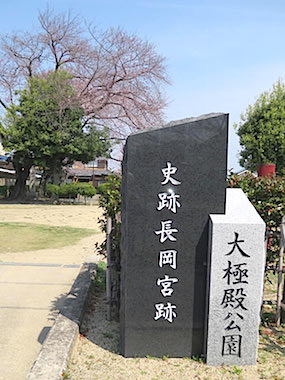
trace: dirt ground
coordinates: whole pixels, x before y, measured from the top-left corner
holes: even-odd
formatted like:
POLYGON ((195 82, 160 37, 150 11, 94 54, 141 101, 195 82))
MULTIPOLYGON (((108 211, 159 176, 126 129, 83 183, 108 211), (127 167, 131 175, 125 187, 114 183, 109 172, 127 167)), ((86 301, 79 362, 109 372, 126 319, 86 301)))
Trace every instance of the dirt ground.
MULTIPOLYGON (((40 257, 41 263, 61 263, 63 255, 65 258, 65 264, 73 264, 78 263, 79 257, 82 263, 89 257, 96 255, 95 248, 95 242, 104 240, 104 236, 100 231, 98 225, 98 219, 102 214, 101 210, 96 206, 74 205, 28 205, 0 204, 0 222, 19 222, 41 224, 52 226, 68 226, 72 227, 92 229, 96 231, 96 238, 92 235, 81 240, 74 246, 69 246, 68 241, 65 247, 58 249, 52 249, 15 253, 0 253, 0 261, 6 261, 13 262, 16 257, 19 262, 19 256, 22 262, 29 262, 36 258, 40 257)), ((100 255, 98 259, 102 258, 100 255)))
POLYGON ((211 367, 204 364, 202 360, 191 358, 155 358, 151 357, 141 358, 125 358, 119 354, 119 323, 114 321, 108 322, 106 318, 106 300, 104 291, 94 287, 91 292, 88 306, 81 329, 81 334, 74 349, 70 363, 65 375, 65 379, 80 380, 100 380, 104 379, 119 380, 187 380, 191 379, 206 380, 237 379, 252 380, 261 379, 280 380, 285 379, 285 346, 284 327, 278 330, 272 326, 261 328, 261 332, 257 365, 240 367, 232 366, 211 367))
POLYGON ((100 209, 96 206, 74 205, 50 205, 28 204, 0 204, 0 218, 1 222, 21 222, 43 224, 57 226, 66 226, 82 228, 88 228, 92 229, 96 228, 98 217, 102 214, 100 209))
MULTIPOLYGON (((284 327, 278 330, 273 326, 261 327, 261 332, 257 366, 239 367, 208 367, 201 361, 192 358, 174 359, 166 357, 162 359, 149 357, 145 358, 125 358, 118 354, 119 336, 119 323, 106 321, 106 304, 105 293, 94 287, 91 292, 87 309, 81 330, 81 334, 74 348, 70 365, 62 378, 76 380, 94 380, 98 379, 127 380, 134 380, 139 379, 152 380, 217 379, 243 379, 247 380, 264 379, 273 379, 278 380, 285 379, 285 346, 284 327)), ((74 247, 68 246, 58 249, 43 250, 28 252, 21 252, 23 262, 29 262, 34 257, 39 257, 42 263, 61 263, 63 253, 65 258, 65 264, 73 264, 78 262, 78 257, 83 262, 89 255, 98 260, 102 260, 101 256, 96 256, 95 249, 95 241, 102 240, 105 236, 99 232, 97 221, 102 212, 95 206, 67 205, 14 205, 0 204, 0 220, 4 222, 21 222, 61 226, 68 226, 82 228, 97 229, 98 233, 81 240, 74 247)), ((14 261, 13 253, 0 254, 0 261, 14 261)), ((19 261, 19 253, 17 255, 19 261)))

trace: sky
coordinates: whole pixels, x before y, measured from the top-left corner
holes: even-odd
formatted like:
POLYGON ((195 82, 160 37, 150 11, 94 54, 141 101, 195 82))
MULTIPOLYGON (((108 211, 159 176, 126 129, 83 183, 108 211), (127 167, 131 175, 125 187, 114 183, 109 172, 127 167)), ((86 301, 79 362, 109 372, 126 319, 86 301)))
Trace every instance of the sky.
POLYGON ((240 115, 245 112, 249 104, 253 104, 262 92, 270 90, 275 82, 285 77, 285 2, 281 0, 266 1, 262 0, 195 0, 51 0, 47 2, 43 0, 10 0, 1 2, 0 15, 1 35, 17 31, 36 30, 38 11, 44 9, 47 4, 57 12, 71 11, 102 29, 119 26, 128 32, 133 33, 155 45, 157 52, 165 57, 171 84, 164 89, 169 103, 166 112, 166 122, 213 112, 223 112, 230 114, 229 125, 228 168, 237 171, 241 170, 239 163, 239 139, 232 125, 240 122, 240 115))

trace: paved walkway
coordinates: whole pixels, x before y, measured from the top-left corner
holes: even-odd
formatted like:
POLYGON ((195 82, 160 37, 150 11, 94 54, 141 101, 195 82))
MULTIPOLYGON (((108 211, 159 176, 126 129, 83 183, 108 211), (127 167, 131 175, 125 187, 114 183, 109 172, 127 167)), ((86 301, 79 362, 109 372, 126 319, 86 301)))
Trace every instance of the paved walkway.
POLYGON ((2 262, 0 265, 0 327, 0 380, 20 380, 25 378, 38 354, 42 344, 64 300, 64 296, 68 293, 79 271, 80 265, 69 265, 30 263, 12 263, 2 262))
MULTIPOLYGON (((38 355, 42 344, 60 309, 66 296, 79 272, 81 266, 85 260, 91 261, 101 259, 94 255, 95 242, 100 241, 105 237, 98 233, 80 240, 76 245, 36 251, 14 253, 10 252, 0 254, 0 380, 24 380, 38 355)), ((45 206, 23 205, 9 206, 1 205, 0 209, 1 221, 29 222, 50 225, 68 225, 75 227, 96 228, 98 217, 101 213, 97 207, 75 206, 45 206)))

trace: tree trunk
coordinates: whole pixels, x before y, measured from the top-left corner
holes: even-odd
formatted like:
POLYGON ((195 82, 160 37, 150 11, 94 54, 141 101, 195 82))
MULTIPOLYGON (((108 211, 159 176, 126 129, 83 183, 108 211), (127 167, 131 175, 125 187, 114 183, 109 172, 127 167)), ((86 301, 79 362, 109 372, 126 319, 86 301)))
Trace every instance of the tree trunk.
POLYGON ((56 185, 60 185, 61 183, 62 171, 58 167, 54 167, 52 170, 51 178, 51 182, 56 185))
POLYGON ((24 199, 26 195, 26 181, 29 175, 32 164, 31 163, 25 164, 23 164, 19 162, 13 162, 15 170, 16 170, 16 181, 15 186, 10 197, 10 199, 24 199))
POLYGON ((44 173, 43 174, 46 179, 46 183, 51 183, 56 185, 60 185, 62 182, 63 173, 62 166, 62 158, 55 157, 48 162, 49 166, 49 167, 44 169, 44 173))

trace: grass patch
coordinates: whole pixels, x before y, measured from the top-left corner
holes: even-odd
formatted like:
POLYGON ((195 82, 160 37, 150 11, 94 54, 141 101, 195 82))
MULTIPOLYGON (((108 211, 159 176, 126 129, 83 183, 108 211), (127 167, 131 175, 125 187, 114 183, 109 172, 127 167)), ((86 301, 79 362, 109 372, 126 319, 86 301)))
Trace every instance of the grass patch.
POLYGON ((28 251, 55 248, 59 248, 77 243, 81 239, 95 233, 95 230, 67 227, 60 227, 26 223, 0 223, 0 253, 28 251))
POLYGON ((94 280, 94 285, 99 288, 103 290, 107 289, 106 288, 106 275, 107 265, 105 262, 101 261, 98 264, 97 270, 96 272, 96 276, 94 280))

